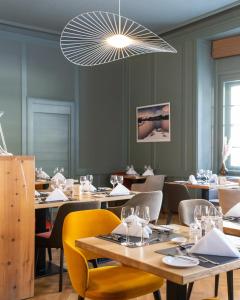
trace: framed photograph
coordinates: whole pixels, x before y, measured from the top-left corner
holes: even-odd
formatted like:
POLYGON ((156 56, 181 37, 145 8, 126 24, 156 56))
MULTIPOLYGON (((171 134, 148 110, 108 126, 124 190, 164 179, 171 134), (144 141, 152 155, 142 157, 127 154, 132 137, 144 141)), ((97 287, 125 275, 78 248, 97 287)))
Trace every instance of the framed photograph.
POLYGON ((137 138, 137 142, 168 142, 171 140, 170 131, 170 103, 170 102, 153 105, 138 107, 136 109, 136 116, 137 138))

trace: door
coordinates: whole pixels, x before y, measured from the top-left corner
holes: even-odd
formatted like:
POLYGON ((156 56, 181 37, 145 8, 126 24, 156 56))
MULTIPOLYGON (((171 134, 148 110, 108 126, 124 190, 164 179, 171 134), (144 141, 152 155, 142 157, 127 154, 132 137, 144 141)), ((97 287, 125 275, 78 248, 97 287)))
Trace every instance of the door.
POLYGON ((35 155, 36 159, 36 167, 42 167, 51 177, 53 174, 53 170, 57 167, 64 167, 64 175, 67 177, 73 176, 73 147, 74 125, 74 104, 73 102, 46 100, 41 99, 29 98, 27 103, 28 107, 27 138, 27 151, 29 155, 35 155))

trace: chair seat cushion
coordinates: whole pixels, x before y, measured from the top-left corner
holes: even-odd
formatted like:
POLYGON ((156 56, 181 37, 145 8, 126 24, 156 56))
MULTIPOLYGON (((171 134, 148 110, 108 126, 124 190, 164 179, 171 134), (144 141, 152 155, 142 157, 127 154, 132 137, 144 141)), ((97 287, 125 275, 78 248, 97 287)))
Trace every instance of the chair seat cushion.
POLYGON ((144 272, 133 268, 120 266, 112 266, 108 267, 102 267, 95 269, 89 269, 89 287, 86 292, 86 297, 91 299, 108 300, 121 300, 135 298, 139 296, 147 294, 157 290, 163 285, 163 280, 162 278, 149 273, 144 272))

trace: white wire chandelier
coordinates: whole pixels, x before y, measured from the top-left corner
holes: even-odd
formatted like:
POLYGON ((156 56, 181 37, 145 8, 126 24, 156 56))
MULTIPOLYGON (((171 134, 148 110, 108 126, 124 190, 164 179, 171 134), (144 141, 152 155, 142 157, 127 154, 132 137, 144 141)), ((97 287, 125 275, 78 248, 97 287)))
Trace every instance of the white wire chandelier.
POLYGON ((176 49, 174 48, 163 39, 143 26, 127 18, 120 15, 120 0, 119 1, 119 13, 117 14, 108 12, 98 11, 83 13, 69 21, 63 30, 61 35, 60 44, 63 55, 71 62, 77 65, 86 66, 93 66, 107 63, 126 58, 132 56, 149 53, 166 52, 177 53, 176 49))

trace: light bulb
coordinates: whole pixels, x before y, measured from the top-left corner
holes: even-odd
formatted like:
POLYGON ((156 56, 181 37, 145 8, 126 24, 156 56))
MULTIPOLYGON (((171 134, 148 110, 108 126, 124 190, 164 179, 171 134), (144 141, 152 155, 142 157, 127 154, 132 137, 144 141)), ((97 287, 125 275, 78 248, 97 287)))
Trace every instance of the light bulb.
POLYGON ((124 35, 120 34, 115 34, 117 35, 113 35, 106 39, 106 42, 111 46, 115 48, 124 48, 128 46, 133 43, 133 40, 130 38, 124 35))

